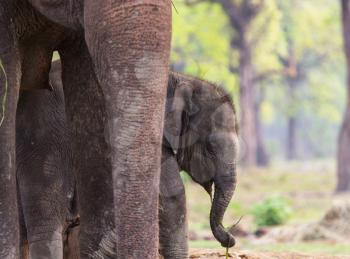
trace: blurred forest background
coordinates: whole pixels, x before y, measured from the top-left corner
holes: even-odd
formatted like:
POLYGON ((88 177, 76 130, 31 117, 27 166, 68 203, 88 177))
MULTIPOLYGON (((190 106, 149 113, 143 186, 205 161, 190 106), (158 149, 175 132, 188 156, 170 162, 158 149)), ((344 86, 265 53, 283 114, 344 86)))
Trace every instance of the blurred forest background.
MULTIPOLYGON (((241 137, 241 149, 238 187, 224 222, 226 227, 233 225, 243 215, 241 222, 232 231, 242 236, 239 246, 261 249, 310 251, 315 253, 350 254, 349 240, 350 234, 350 197, 345 195, 350 189, 350 109, 348 101, 347 61, 350 57, 350 5, 348 0, 174 0, 173 33, 171 64, 173 70, 193 75, 225 87, 233 97, 240 119, 241 137)), ((188 196, 190 238, 192 247, 219 247, 211 238, 208 218, 210 201, 204 191, 184 177, 188 196)))

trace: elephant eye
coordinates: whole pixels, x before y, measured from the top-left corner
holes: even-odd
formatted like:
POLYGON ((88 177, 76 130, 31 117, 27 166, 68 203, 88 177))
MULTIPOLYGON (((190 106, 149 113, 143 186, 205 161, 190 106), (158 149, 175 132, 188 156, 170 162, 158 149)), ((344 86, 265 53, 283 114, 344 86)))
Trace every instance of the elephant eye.
POLYGON ((216 151, 215 153, 215 143, 213 146, 213 143, 209 140, 211 139, 207 139, 206 144, 206 149, 209 154, 214 155, 215 155, 216 151))

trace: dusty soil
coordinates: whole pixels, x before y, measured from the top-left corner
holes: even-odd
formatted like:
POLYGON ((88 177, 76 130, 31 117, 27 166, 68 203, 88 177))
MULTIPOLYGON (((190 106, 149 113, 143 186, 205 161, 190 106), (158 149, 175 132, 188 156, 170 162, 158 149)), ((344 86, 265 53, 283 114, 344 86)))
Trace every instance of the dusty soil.
MULTIPOLYGON (((312 255, 308 255, 299 253, 289 252, 262 252, 240 251, 230 251, 229 258, 242 259, 350 259, 350 256, 332 256, 312 255)), ((224 250, 206 249, 194 249, 190 251, 189 258, 194 259, 224 259, 226 255, 224 250)))

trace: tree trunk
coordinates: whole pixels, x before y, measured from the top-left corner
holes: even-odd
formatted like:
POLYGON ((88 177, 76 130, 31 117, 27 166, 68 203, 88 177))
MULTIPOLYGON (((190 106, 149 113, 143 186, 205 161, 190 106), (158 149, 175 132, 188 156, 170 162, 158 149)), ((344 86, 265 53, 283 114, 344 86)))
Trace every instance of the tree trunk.
MULTIPOLYGON (((240 82, 240 123, 242 142, 242 157, 241 164, 244 166, 257 166, 257 130, 255 117, 255 104, 254 73, 254 67, 252 63, 252 59, 251 54, 254 44, 248 40, 248 33, 252 22, 261 9, 263 2, 249 1, 216 0, 215 0, 211 0, 220 4, 227 15, 231 26, 235 31, 231 37, 231 41, 230 46, 232 50, 234 49, 238 50, 240 56, 239 60, 238 71, 240 82)), ((233 67, 230 67, 230 71, 236 71, 237 69, 233 67)))
MULTIPOLYGON (((296 159, 297 154, 296 149, 297 143, 296 139, 297 121, 296 111, 292 110, 290 114, 288 115, 287 120, 287 129, 286 150, 286 156, 287 160, 292 160, 296 159)), ((290 99, 293 104, 297 101, 295 100, 296 88, 299 80, 299 76, 297 72, 295 75, 293 74, 287 78, 287 80, 288 94, 290 99)), ((289 60, 289 67, 295 67, 294 55, 292 51, 289 60)))
POLYGON ((288 117, 287 128, 287 144, 286 148, 287 160, 292 160, 296 159, 296 120, 297 120, 295 115, 292 115, 288 117))
POLYGON ((11 31, 13 27, 10 23, 8 17, 11 17, 10 8, 10 1, 2 1, 0 4, 0 33, 1 37, 0 44, 0 187, 0 258, 15 259, 19 257, 19 232, 16 183, 15 127, 15 122, 16 108, 18 97, 20 82, 20 58, 18 49, 16 48, 17 42, 14 38, 11 31))
POLYGON ((255 166, 257 163, 257 134, 256 129, 255 111, 254 107, 255 103, 254 87, 253 78, 253 68, 251 60, 251 49, 249 45, 243 40, 241 44, 240 53, 239 67, 240 87, 240 106, 241 122, 240 124, 241 128, 241 132, 244 145, 244 151, 242 159, 242 165, 247 166, 255 166))
POLYGON ((336 192, 350 191, 350 105, 348 101, 347 109, 343 124, 340 132, 338 141, 337 168, 337 183, 336 192))
POLYGON ((337 175, 338 179, 337 183, 336 192, 350 191, 350 0, 342 0, 342 19, 343 27, 344 45, 347 63, 347 72, 348 76, 347 83, 347 102, 345 114, 343 124, 341 128, 338 141, 337 168, 337 175))
POLYGON ((261 118, 260 109, 261 111, 261 106, 263 99, 263 93, 260 93, 260 95, 255 105, 255 116, 256 132, 256 136, 257 150, 256 155, 257 165, 263 167, 264 167, 268 166, 269 162, 269 157, 267 153, 265 144, 263 136, 263 132, 261 118))

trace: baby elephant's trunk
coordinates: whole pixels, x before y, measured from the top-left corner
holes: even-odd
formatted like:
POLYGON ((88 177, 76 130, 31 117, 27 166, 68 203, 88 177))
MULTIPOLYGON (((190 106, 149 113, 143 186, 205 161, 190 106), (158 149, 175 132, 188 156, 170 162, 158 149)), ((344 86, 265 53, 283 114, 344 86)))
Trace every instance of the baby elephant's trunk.
POLYGON ((233 247, 235 244, 235 240, 233 236, 229 232, 225 230, 222 224, 223 217, 226 210, 229 204, 234 192, 236 183, 236 169, 234 164, 231 169, 218 173, 214 178, 215 192, 210 214, 210 223, 213 235, 220 242, 223 247, 233 247))

